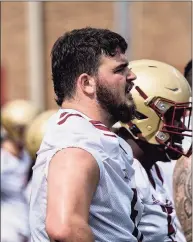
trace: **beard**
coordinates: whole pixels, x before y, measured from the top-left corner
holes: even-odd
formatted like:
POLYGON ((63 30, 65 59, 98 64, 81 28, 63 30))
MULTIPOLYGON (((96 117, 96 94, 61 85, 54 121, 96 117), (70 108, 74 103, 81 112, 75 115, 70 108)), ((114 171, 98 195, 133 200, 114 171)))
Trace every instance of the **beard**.
POLYGON ((131 94, 127 94, 127 103, 126 101, 123 103, 118 102, 118 99, 114 93, 106 86, 98 81, 96 87, 96 92, 97 100, 100 105, 102 108, 108 115, 112 123, 115 123, 119 121, 126 123, 132 120, 135 114, 136 108, 132 97, 131 94))

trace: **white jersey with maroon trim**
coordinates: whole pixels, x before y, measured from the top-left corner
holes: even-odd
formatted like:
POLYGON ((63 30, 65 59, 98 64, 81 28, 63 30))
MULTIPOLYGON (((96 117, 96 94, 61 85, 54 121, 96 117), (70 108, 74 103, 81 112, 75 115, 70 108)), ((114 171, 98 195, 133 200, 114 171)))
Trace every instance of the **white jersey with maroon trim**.
POLYGON ((46 132, 39 150, 35 166, 33 167, 32 186, 30 202, 30 220, 31 242, 41 241, 42 242, 47 242, 49 239, 45 229, 45 224, 47 201, 47 176, 49 163, 55 153, 60 150, 69 147, 74 147, 83 149, 90 153, 95 159, 99 167, 100 173, 100 179, 90 207, 89 224, 93 232, 95 238, 95 242, 126 242, 124 241, 135 242, 142 241, 143 236, 137 227, 143 211, 143 206, 138 198, 135 182, 134 173, 132 166, 133 160, 133 156, 131 148, 123 139, 119 138, 100 122, 91 120, 83 114, 74 110, 61 109, 49 119, 46 132))
POLYGON ((138 226, 139 230, 143 233, 144 237, 144 242, 182 242, 176 240, 176 225, 175 223, 176 215, 172 201, 169 199, 168 194, 165 188, 164 184, 163 175, 161 170, 156 163, 149 172, 145 170, 138 160, 134 159, 133 167, 135 170, 135 176, 137 188, 138 193, 141 199, 144 206, 143 214, 138 226))

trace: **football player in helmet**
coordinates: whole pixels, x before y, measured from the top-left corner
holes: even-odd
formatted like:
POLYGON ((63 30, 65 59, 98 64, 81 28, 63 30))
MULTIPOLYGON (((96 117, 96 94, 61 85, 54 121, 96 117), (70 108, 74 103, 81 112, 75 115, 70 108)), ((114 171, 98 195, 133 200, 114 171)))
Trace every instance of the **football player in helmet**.
POLYGON ((26 175, 28 171, 31 164, 31 160, 28 154, 24 148, 24 138, 25 130, 28 124, 33 121, 33 120, 37 115, 40 111, 34 104, 29 101, 20 99, 16 100, 14 100, 6 103, 2 106, 1 115, 1 123, 6 132, 6 135, 1 143, 1 147, 17 158, 20 159, 20 167, 21 171, 23 174, 23 185, 27 183, 27 180, 26 175))
POLYGON ((11 153, 17 154, 19 156, 21 155, 20 152, 23 148, 23 138, 26 126, 34 119, 39 112, 39 109, 33 105, 30 101, 19 99, 18 100, 14 100, 6 103, 2 106, 1 113, 1 123, 3 127, 7 132, 9 139, 5 139, 5 142, 2 143, 2 147, 6 146, 7 148, 7 142, 9 141, 13 143, 11 153))
POLYGON ((24 148, 23 139, 24 132, 27 124, 30 123, 39 111, 30 102, 23 100, 16 100, 5 103, 2 107, 1 114, 1 121, 2 129, 4 130, 1 141, 1 213, 2 217, 1 236, 2 241, 8 241, 6 242, 17 241, 25 241, 29 235, 28 220, 28 207, 23 193, 23 189, 27 183, 27 175, 29 167, 31 164, 31 160, 28 154, 24 148))
POLYGON ((135 86, 131 91, 136 107, 136 112, 135 117, 130 123, 121 123, 122 128, 119 129, 118 134, 128 142, 132 147, 135 159, 133 166, 135 169, 135 174, 136 182, 139 194, 144 205, 144 210, 141 221, 139 223, 139 229, 144 235, 144 242, 163 242, 176 241, 176 215, 174 207, 166 188, 163 174, 159 166, 156 162, 160 161, 168 162, 173 159, 178 159, 183 155, 189 157, 192 151, 190 145, 187 150, 183 150, 182 145, 182 141, 185 136, 191 136, 190 122, 191 112, 191 104, 189 100, 191 93, 189 84, 180 72, 173 67, 165 63, 151 60, 138 60, 130 62, 129 66, 138 78, 135 81, 135 86), (185 117, 186 121, 187 127, 185 124, 185 117))
POLYGON ((48 119, 55 113, 58 111, 56 110, 48 110, 44 112, 43 112, 40 114, 27 126, 25 134, 25 139, 24 137, 25 142, 25 146, 27 150, 30 155, 33 162, 29 170, 28 180, 29 180, 26 190, 26 196, 28 201, 29 201, 31 188, 31 182, 32 170, 32 166, 34 165, 36 157, 36 154, 40 147, 46 128, 48 119))

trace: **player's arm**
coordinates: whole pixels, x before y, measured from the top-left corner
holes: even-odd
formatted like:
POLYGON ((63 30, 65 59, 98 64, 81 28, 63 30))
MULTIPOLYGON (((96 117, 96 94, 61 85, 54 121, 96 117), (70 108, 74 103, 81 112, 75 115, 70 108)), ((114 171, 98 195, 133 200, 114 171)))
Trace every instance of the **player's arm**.
POLYGON ((99 168, 95 160, 91 154, 82 149, 76 148, 66 148, 56 154, 52 159, 49 166, 48 177, 48 197, 46 221, 46 230, 50 238, 55 241, 66 242, 73 242, 77 241, 90 242, 94 242, 94 238, 91 230, 88 224, 89 210, 91 201, 99 180, 99 168))
POLYGON ((188 158, 184 157, 177 161, 174 172, 173 178, 174 198, 176 211, 178 218, 180 222, 186 238, 187 242, 191 242, 192 240, 192 185, 191 187, 192 180, 191 161, 191 157, 188 158))

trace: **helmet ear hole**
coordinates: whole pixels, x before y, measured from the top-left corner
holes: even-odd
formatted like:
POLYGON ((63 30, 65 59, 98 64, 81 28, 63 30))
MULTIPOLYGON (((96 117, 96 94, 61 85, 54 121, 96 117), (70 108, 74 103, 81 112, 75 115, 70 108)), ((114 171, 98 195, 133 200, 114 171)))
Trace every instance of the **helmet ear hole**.
POLYGON ((148 117, 142 113, 138 111, 135 112, 135 117, 139 120, 149 119, 148 118, 148 117))

